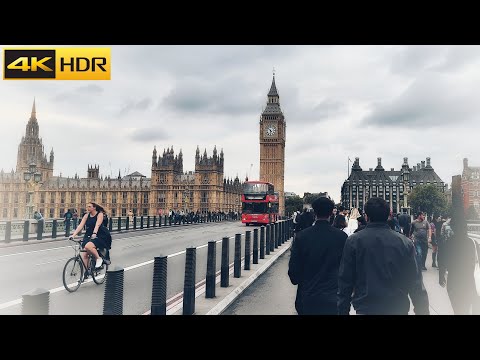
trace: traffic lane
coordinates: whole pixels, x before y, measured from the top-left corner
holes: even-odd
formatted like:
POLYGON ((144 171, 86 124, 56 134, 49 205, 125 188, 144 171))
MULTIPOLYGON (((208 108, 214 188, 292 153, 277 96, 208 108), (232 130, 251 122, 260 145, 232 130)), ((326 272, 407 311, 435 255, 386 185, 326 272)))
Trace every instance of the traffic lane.
MULTIPOLYGON (((23 242, 19 242, 19 244, 14 246, 1 246, 4 244, 0 244, 0 258, 3 256, 7 256, 13 254, 34 251, 46 250, 65 246, 62 242, 68 239, 61 232, 56 240, 49 239, 41 240, 36 240, 36 239, 23 242)), ((241 222, 220 222, 218 223, 207 223, 184 225, 176 225, 133 231, 121 231, 123 232, 112 231, 112 237, 113 241, 124 238, 141 235, 152 234, 196 228, 200 228, 220 226, 234 223, 238 224, 241 222)), ((77 236, 79 239, 81 236, 77 236)))
MULTIPOLYGON (((42 287, 48 290, 62 286, 62 277, 63 267, 67 259, 74 255, 72 248, 67 245, 66 249, 61 249, 51 252, 29 253, 19 257, 8 257, 0 258, 0 286, 2 290, 0 296, 0 304, 20 298, 22 294, 34 288, 42 287)), ((155 256, 172 254, 183 250, 187 247, 198 246, 205 244, 211 240, 219 240, 226 235, 232 236, 244 229, 241 224, 236 223, 225 225, 208 227, 189 231, 185 230, 176 232, 170 232, 168 237, 159 238, 159 234, 143 235, 123 239, 113 244, 111 252, 112 265, 126 267, 152 260, 155 256)))
MULTIPOLYGON (((64 290, 56 291, 50 295, 49 314, 56 315, 101 315, 103 312, 105 287, 107 283, 96 285, 92 280, 86 280, 75 293, 70 293, 64 290)), ((139 315, 144 313, 151 308, 152 289, 153 281, 153 262, 144 266, 131 269, 127 267, 124 272, 123 301, 123 315, 139 315)), ((184 253, 168 258, 168 265, 167 300, 171 300, 168 305, 172 305, 172 298, 183 291, 185 257, 184 253)), ((17 315, 21 314, 21 303, 6 309, 0 310, 0 314, 5 315, 17 315)), ((205 278, 205 271, 201 272, 196 273, 196 283, 205 278)))

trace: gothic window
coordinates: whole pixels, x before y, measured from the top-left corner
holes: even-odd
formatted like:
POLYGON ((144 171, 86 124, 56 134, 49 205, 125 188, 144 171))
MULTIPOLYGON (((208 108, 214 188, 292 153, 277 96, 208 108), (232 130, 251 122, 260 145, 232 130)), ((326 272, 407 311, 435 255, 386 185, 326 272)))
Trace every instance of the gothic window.
POLYGON ((136 203, 138 202, 138 193, 136 192, 134 192, 133 197, 133 202, 136 203))
POLYGON ((127 216, 127 212, 126 208, 122 208, 121 212, 121 216, 127 216))
POLYGON ((16 208, 14 208, 14 211, 13 218, 18 218, 18 209, 16 208))
POLYGON ((92 192, 91 195, 91 201, 96 202, 96 192, 92 192))
POLYGON ((64 204, 66 201, 66 192, 61 192, 61 204, 64 204))
POLYGON ((19 197, 18 193, 15 193, 14 198, 14 203, 18 203, 19 201, 19 197))
POLYGON ((85 192, 81 192, 81 204, 83 204, 81 205, 86 204, 86 196, 85 192))
POLYGON ((56 197, 56 193, 55 192, 51 192, 50 196, 51 202, 51 204, 54 204, 55 202, 56 197))
POLYGON ((149 197, 147 192, 144 192, 143 195, 143 202, 144 204, 148 204, 148 197, 149 197))
POLYGON ((50 208, 49 211, 49 216, 50 218, 54 218, 55 210, 54 208, 50 208))
POLYGON ((69 202, 74 203, 76 202, 76 194, 75 192, 72 192, 70 193, 71 201, 69 202))
POLYGON ((127 198, 128 194, 127 192, 123 192, 122 195, 122 199, 123 203, 126 203, 127 202, 127 198))
MULTIPOLYGON (((112 207, 111 212, 112 217, 115 217, 117 215, 116 210, 117 209, 113 208, 112 207)), ((116 199, 116 196, 115 197, 116 199)))
POLYGON ((106 192, 102 192, 102 204, 105 204, 107 201, 107 194, 106 192))
POLYGON ((168 182, 167 181, 166 174, 161 174, 160 177, 160 184, 164 184, 168 182))
MULTIPOLYGON (((112 204, 116 204, 117 202, 117 194, 118 193, 114 192, 112 194, 112 204)), ((112 217, 113 215, 113 208, 112 210, 112 217)))

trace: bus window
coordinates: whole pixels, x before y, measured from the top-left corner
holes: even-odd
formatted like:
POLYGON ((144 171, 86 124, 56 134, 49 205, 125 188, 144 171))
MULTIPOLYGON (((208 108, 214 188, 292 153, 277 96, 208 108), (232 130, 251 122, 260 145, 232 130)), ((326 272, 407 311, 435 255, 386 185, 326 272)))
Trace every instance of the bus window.
POLYGON ((268 213, 268 210, 267 203, 262 203, 244 202, 242 205, 242 213, 247 214, 264 214, 268 213))

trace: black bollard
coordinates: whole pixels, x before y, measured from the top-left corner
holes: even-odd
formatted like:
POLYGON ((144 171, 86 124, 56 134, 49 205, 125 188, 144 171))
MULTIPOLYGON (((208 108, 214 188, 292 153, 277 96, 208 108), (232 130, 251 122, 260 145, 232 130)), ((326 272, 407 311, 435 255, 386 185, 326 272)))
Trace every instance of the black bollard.
POLYGON ((122 225, 121 217, 118 217, 118 223, 117 228, 118 232, 121 232, 121 223, 122 225))
POLYGON ((126 230, 128 231, 130 227, 129 224, 130 226, 130 219, 127 215, 126 220, 126 230))
POLYGON ((47 290, 39 288, 30 291, 22 295, 22 315, 49 315, 49 296, 50 292, 47 290))
POLYGON ((228 287, 229 285, 229 238, 225 236, 222 240, 222 249, 221 270, 221 287, 228 287))
POLYGON ((260 259, 265 259, 265 226, 262 226, 260 229, 260 259))
POLYGON ((140 229, 143 229, 144 227, 144 216, 141 216, 140 219, 140 229))
POLYGON ((24 228, 23 237, 23 241, 28 241, 29 237, 29 227, 30 223, 29 220, 25 220, 27 221, 24 221, 24 228))
POLYGON ((113 219, 111 218, 110 217, 109 222, 108 227, 109 225, 109 231, 112 232, 113 230, 113 219))
POLYGON ((234 259, 234 277, 236 278, 240 278, 241 276, 241 234, 235 234, 235 238, 234 259))
MULTIPOLYGON (((153 219, 153 228, 157 227, 156 226, 156 216, 154 216, 153 219)), ((147 228, 149 224, 149 221, 147 221, 147 228)))
POLYGON ((137 218, 135 215, 133 218, 133 229, 136 230, 137 228, 137 218))
POLYGON ((254 229, 253 246, 253 264, 258 264, 258 229, 254 229))
POLYGON ((145 227, 150 228, 150 216, 147 216, 147 226, 145 227))
POLYGON ((196 261, 196 248, 186 248, 185 273, 184 283, 183 304, 183 315, 193 315, 195 311, 195 283, 196 261))
POLYGON ((167 217, 165 214, 164 219, 164 226, 168 225, 167 224, 167 217))
POLYGON ((207 265, 206 280, 206 287, 205 298, 215 298, 216 266, 216 241, 209 241, 208 244, 207 265))
POLYGON ((5 232, 5 243, 9 243, 11 239, 11 221, 7 221, 6 223, 5 232))
POLYGON ((39 220, 37 223, 37 240, 42 240, 43 236, 43 230, 44 220, 39 220))
POLYGON ((168 219, 169 223, 169 226, 173 225, 172 224, 172 217, 169 217, 169 221, 168 219))
POLYGON ((270 242, 270 238, 271 224, 267 224, 266 227, 266 238, 265 236, 266 242, 266 250, 265 254, 268 255, 270 254, 270 247, 271 249, 270 242))
POLYGON ((55 239, 57 236, 57 229, 58 223, 56 219, 55 218, 52 222, 52 239, 55 239))
POLYGON ((106 277, 106 281, 104 294, 103 315, 123 315, 123 308, 124 286, 124 269, 120 267, 114 267, 114 269, 107 270, 106 277))
POLYGON ((65 237, 69 237, 70 236, 70 232, 71 222, 70 220, 67 220, 65 226, 65 237))
POLYGON ((167 256, 154 257, 153 285, 152 290, 151 315, 166 315, 167 291, 167 256))
POLYGON ((274 240, 274 229, 275 231, 274 223, 270 224, 270 240, 269 238, 270 244, 270 252, 274 252, 275 247, 274 240))
POLYGON ((244 270, 250 270, 250 262, 251 256, 250 258, 251 248, 251 231, 246 231, 245 236, 245 255, 244 266, 244 270))
POLYGON ((278 249, 278 222, 277 222, 273 224, 273 239, 274 248, 277 249, 278 249))

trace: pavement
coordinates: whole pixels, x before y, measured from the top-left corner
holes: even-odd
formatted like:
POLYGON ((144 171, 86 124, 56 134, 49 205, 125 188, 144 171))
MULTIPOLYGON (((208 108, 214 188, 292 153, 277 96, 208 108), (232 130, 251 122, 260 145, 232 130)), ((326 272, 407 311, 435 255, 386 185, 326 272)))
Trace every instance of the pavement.
MULTIPOLYGON (((237 233, 244 233, 247 229, 240 221, 199 224, 190 226, 164 227, 130 233, 114 233, 111 253, 112 265, 123 267, 125 271, 124 296, 124 314, 142 314, 150 309, 153 274, 153 260, 155 256, 170 255, 168 262, 167 299, 183 291, 185 260, 184 250, 188 247, 196 247, 205 245, 212 240, 219 240, 226 236, 232 237, 237 233)), ((93 282, 86 282, 74 293, 69 293, 63 288, 62 277, 64 263, 75 254, 69 240, 64 239, 46 242, 39 241, 16 246, 0 248, 0 314, 21 314, 21 295, 35 288, 42 288, 50 291, 50 314, 102 314, 105 284, 96 286, 93 282)), ((197 249, 197 274, 206 274, 206 246, 197 249)), ((221 251, 217 251, 217 266, 219 269, 221 251)), ((233 259, 234 246, 230 244, 230 259, 233 259)))
MULTIPOLYGON (((264 273, 233 302, 221 315, 297 315, 294 305, 297 286, 292 285, 288 276, 288 264, 290 256, 290 251, 287 251, 264 273)), ((422 272, 426 289, 429 297, 431 315, 453 315, 453 311, 451 307, 446 289, 441 287, 438 283, 438 270, 431 267, 431 249, 428 254, 427 263, 427 271, 422 272)), ((352 306, 350 313, 354 316, 355 312, 352 306)), ((411 309, 409 315, 413 315, 412 307, 411 309)))

